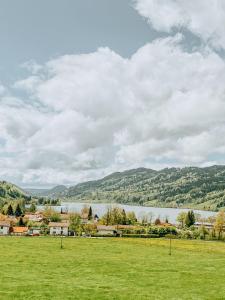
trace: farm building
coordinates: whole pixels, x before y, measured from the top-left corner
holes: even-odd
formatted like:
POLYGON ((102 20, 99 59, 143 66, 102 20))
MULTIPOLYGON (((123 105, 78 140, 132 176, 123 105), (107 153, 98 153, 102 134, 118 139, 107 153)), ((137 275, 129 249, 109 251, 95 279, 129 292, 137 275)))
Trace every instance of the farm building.
POLYGON ((113 226, 101 225, 97 225, 97 233, 98 235, 102 235, 105 236, 103 235, 115 236, 122 233, 121 232, 121 231, 117 229, 117 226, 113 226))

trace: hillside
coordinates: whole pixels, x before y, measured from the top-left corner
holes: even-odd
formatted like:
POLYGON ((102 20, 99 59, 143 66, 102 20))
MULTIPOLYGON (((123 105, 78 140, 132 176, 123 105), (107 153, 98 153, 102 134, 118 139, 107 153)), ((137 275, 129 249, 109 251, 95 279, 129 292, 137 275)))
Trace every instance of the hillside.
POLYGON ((54 199, 58 197, 60 194, 60 197, 62 197, 64 192, 65 191, 67 190, 66 186, 62 185, 60 185, 50 189, 37 189, 27 188, 26 191, 29 195, 33 196, 42 197, 48 197, 54 199))
MULTIPOLYGON (((212 210, 217 210, 225 206, 225 166, 214 166, 203 168, 192 167, 180 168, 168 168, 158 171, 142 168, 121 172, 114 173, 102 179, 78 184, 69 188, 64 188, 60 193, 54 193, 54 197, 62 197, 64 201, 91 202, 130 203, 140 205, 164 207, 185 207, 212 210)), ((49 193, 45 191, 46 196, 52 196, 52 189, 49 193)))
POLYGON ((24 200, 26 201, 30 199, 30 196, 27 195, 26 192, 21 189, 15 185, 7 182, 5 181, 0 181, 0 206, 4 204, 6 202, 16 200, 24 200))

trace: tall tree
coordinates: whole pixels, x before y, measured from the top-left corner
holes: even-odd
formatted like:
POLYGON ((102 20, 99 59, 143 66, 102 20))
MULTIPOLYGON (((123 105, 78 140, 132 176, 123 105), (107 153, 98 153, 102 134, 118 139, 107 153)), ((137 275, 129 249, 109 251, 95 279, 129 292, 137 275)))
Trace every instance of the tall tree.
POLYGON ((122 209, 122 214, 121 212, 122 218, 121 222, 122 220, 121 224, 122 222, 122 225, 126 225, 127 223, 127 218, 126 213, 124 209, 122 209))
POLYGON ((69 218, 70 224, 69 228, 77 234, 81 231, 81 218, 80 214, 76 213, 71 213, 69 218))
POLYGON ((15 215, 16 217, 20 217, 22 215, 22 211, 19 204, 17 204, 15 211, 15 215))
POLYGON ((90 205, 88 213, 88 220, 91 220, 93 216, 92 213, 92 207, 90 205))
POLYGON ((18 226, 24 226, 25 225, 23 221, 23 218, 21 216, 19 219, 18 226))
POLYGON ((185 223, 187 227, 189 227, 193 225, 194 225, 195 221, 195 216, 193 210, 189 211, 188 212, 185 219, 185 223))
POLYGON ((11 204, 10 203, 7 209, 7 215, 10 216, 14 215, 13 209, 11 204))
POLYGON ((187 214, 186 212, 180 212, 177 217, 177 221, 180 223, 180 227, 183 228, 184 227, 187 214))
POLYGON ((217 215, 216 217, 215 228, 218 234, 218 239, 221 239, 223 231, 225 228, 224 229, 225 225, 225 213, 224 211, 220 211, 217 215))

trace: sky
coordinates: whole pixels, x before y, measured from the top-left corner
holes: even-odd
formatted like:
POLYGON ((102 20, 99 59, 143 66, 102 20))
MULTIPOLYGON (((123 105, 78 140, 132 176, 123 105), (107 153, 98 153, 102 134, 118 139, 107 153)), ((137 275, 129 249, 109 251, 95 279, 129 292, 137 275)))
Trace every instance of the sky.
POLYGON ((51 187, 58 184, 72 185, 84 181, 100 178, 112 172, 141 167, 157 169, 168 167, 198 166, 202 167, 217 164, 225 164, 225 4, 222 0, 89 0, 19 0, 0 0, 0 179, 12 182, 23 187, 51 187))

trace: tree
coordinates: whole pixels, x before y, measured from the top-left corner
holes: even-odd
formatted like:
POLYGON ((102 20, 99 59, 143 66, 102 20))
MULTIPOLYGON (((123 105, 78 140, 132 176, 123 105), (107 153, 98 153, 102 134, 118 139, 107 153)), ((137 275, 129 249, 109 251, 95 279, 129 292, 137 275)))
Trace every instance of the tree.
POLYGON ((22 211, 19 204, 17 204, 15 211, 15 215, 16 217, 20 217, 22 215, 22 211))
POLYGON ((185 224, 185 221, 187 214, 186 212, 180 212, 178 215, 176 220, 180 223, 181 228, 183 228, 185 224))
POLYGON ((195 224, 195 216, 193 210, 189 211, 188 212, 185 219, 185 223, 187 227, 189 227, 195 224))
POLYGON ((55 211, 55 210, 50 207, 45 207, 45 208, 43 212, 44 220, 45 218, 46 222, 52 221, 53 222, 57 222, 61 220, 60 215, 60 214, 55 211))
POLYGON ((35 203, 32 202, 30 206, 29 211, 33 213, 36 212, 36 207, 35 203))
POLYGON ((127 218, 126 213, 124 209, 122 209, 122 217, 121 215, 122 219, 121 221, 122 225, 126 225, 127 223, 127 218))
POLYGON ((134 225, 137 221, 137 219, 135 214, 132 210, 132 212, 128 212, 127 215, 127 221, 129 225, 134 225))
POLYGON ((224 211, 220 211, 217 215, 216 217, 215 228, 218 233, 218 239, 221 239, 223 230, 224 230, 225 222, 225 213, 224 211))
POLYGON ((59 213, 54 211, 51 215, 50 217, 50 221, 53 222, 60 222, 61 221, 61 217, 59 213))
POLYGON ((19 219, 18 226, 24 226, 25 225, 23 221, 23 218, 21 216, 19 219))
POLYGON ((88 220, 91 220, 93 216, 92 215, 92 207, 90 205, 88 213, 88 220))
POLYGON ((7 209, 7 215, 9 216, 13 216, 14 214, 13 209, 11 204, 10 203, 7 209))
POLYGON ((155 224, 156 225, 160 225, 161 223, 161 221, 159 217, 157 219, 156 217, 155 224))
POLYGON ((81 219, 80 214, 76 213, 71 213, 69 218, 70 222, 70 227, 69 225, 70 230, 74 231, 75 233, 79 233, 81 228, 81 219))

